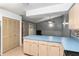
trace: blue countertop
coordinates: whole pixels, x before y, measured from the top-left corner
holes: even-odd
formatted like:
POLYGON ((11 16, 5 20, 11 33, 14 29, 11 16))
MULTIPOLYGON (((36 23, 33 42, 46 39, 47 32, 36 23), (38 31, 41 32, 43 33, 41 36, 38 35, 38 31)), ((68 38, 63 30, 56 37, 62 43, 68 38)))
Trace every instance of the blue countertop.
POLYGON ((79 39, 76 38, 64 37, 51 36, 47 36, 41 35, 43 36, 37 35, 31 35, 29 36, 25 36, 22 38, 27 39, 36 40, 41 41, 54 42, 61 43, 63 45, 64 49, 65 50, 72 51, 79 52, 79 39))

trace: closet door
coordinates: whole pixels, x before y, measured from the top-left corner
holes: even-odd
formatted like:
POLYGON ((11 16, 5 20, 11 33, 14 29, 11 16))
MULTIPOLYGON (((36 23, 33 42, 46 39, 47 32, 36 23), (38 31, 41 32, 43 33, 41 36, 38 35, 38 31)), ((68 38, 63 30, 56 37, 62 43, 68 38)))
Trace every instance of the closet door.
POLYGON ((3 33, 2 31, 3 35, 3 50, 5 53, 8 49, 9 51, 9 44, 10 46, 9 42, 9 38, 10 40, 9 36, 10 38, 9 33, 9 24, 8 26, 9 22, 8 19, 5 17, 3 17, 3 22, 2 20, 3 24, 3 33))
POLYGON ((11 37, 10 35, 11 39, 12 42, 10 42, 10 46, 11 48, 15 48, 15 47, 19 46, 20 42, 20 24, 18 20, 12 19, 11 22, 10 28, 11 27, 10 31, 11 37))
POLYGON ((13 47, 15 47, 19 46, 20 42, 19 44, 20 40, 20 21, 16 20, 15 19, 14 24, 15 24, 14 29, 15 27, 14 32, 14 37, 15 41, 14 42, 15 46, 13 47))
POLYGON ((8 24, 8 29, 9 33, 6 33, 10 36, 8 37, 9 39, 9 49, 12 49, 13 47, 13 41, 14 43, 13 34, 14 33, 13 29, 14 31, 13 27, 14 29, 13 25, 13 21, 14 20, 10 19, 9 18, 8 22, 7 26, 8 24))
POLYGON ((18 46, 19 46, 19 45, 20 41, 19 43, 20 39, 20 25, 18 20, 13 19, 5 17, 3 17, 3 48, 4 52, 5 52, 18 46))
POLYGON ((16 37, 15 36, 15 32, 16 26, 15 28, 16 25, 15 20, 11 20, 10 24, 11 22, 10 27, 10 41, 13 41, 11 42, 10 43, 10 48, 14 48, 15 46, 16 37))

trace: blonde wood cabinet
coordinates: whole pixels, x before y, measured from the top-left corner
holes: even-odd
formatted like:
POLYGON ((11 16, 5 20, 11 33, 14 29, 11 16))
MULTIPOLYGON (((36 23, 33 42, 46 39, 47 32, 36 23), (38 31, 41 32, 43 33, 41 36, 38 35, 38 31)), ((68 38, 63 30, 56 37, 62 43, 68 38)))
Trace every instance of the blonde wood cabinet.
POLYGON ((37 56, 38 54, 38 41, 29 40, 25 40, 24 43, 24 53, 31 55, 33 55, 37 56))
POLYGON ((60 51, 59 49, 60 53, 60 56, 63 56, 64 54, 64 48, 62 44, 60 44, 60 51))
POLYGON ((63 47, 61 43, 56 43, 52 42, 54 43, 48 43, 48 56, 63 56, 64 52, 64 51, 63 47))
POLYGON ((30 47, 30 54, 36 56, 38 55, 38 41, 33 41, 30 47))
POLYGON ((47 56, 47 49, 48 45, 47 42, 45 42, 39 41, 39 56, 47 56))
POLYGON ((63 47, 60 43, 56 43, 52 42, 54 43, 47 42, 39 41, 39 56, 63 56, 64 51, 63 47))
POLYGON ((48 56, 59 56, 59 47, 52 46, 48 46, 48 56))
POLYGON ((74 4, 76 5, 72 5, 74 6, 70 9, 69 14, 69 29, 79 30, 79 3, 74 4))
POLYGON ((60 54, 60 44, 56 43, 49 43, 48 46, 48 56, 59 56, 60 54))
POLYGON ((29 54, 30 54, 30 44, 29 40, 25 40, 27 41, 24 41, 23 46, 24 53, 29 54))
POLYGON ((30 40, 26 40, 25 38, 24 43, 24 53, 27 54, 37 56, 37 55, 40 56, 63 56, 64 50, 61 44, 59 43, 53 43, 41 41, 30 40))

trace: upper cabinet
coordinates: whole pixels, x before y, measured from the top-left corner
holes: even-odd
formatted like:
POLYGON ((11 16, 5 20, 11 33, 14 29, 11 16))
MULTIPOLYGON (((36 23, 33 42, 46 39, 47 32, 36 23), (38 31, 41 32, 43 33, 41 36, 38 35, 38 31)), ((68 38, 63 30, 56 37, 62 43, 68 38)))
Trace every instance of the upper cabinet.
POLYGON ((75 30, 79 30, 79 4, 78 3, 74 5, 73 6, 70 10, 69 13, 69 29, 75 30))

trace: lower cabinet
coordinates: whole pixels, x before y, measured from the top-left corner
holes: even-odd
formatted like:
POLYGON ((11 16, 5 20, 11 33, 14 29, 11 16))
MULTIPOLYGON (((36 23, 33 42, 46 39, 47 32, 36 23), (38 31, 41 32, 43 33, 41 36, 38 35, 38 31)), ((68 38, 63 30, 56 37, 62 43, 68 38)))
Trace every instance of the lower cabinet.
POLYGON ((48 45, 47 42, 41 42, 40 40, 39 45, 39 56, 47 56, 47 49, 48 45))
POLYGON ((50 44, 49 42, 48 47, 48 56, 59 56, 60 54, 60 46, 57 44, 54 43, 50 44))
POLYGON ((23 45, 23 49, 24 53, 29 54, 30 54, 30 44, 28 40, 27 40, 25 41, 24 41, 23 45))
POLYGON ((62 45, 58 43, 50 43, 41 41, 29 40, 25 40, 24 43, 24 53, 27 54, 35 56, 63 56, 63 50, 64 52, 63 48, 62 47, 61 49, 62 45))
POLYGON ((54 47, 48 46, 48 56, 59 56, 59 47, 54 47))
POLYGON ((64 49, 62 44, 60 47, 60 56, 63 56, 64 54, 64 49))
POLYGON ((24 42, 24 53, 27 54, 37 56, 38 54, 38 41, 27 40, 25 41, 24 42))
POLYGON ((32 55, 37 56, 38 54, 38 42, 37 41, 33 41, 30 46, 30 55, 32 55))

